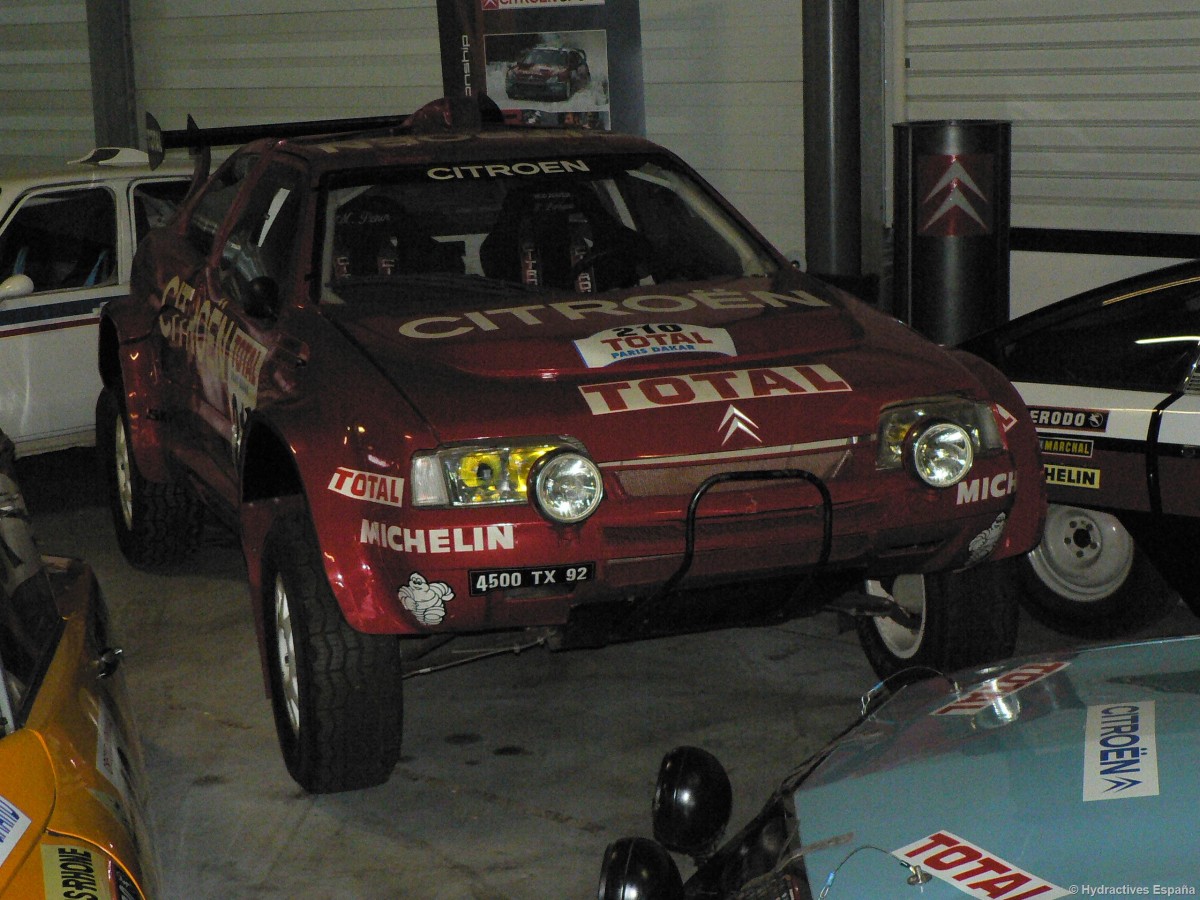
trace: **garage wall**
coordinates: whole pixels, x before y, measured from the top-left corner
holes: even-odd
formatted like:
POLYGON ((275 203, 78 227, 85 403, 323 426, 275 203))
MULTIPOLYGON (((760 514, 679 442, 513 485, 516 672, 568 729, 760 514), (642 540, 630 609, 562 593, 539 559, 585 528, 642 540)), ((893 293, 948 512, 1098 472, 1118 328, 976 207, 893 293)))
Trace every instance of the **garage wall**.
POLYGON ((85 0, 3 0, 0 4, 0 169, 7 172, 60 164, 67 159, 78 158, 93 147, 94 133, 85 0))
MULTIPOLYGON (((904 0, 899 4, 896 121, 934 119, 1000 119, 1012 121, 1012 220, 1014 228, 1097 230, 1130 233, 1200 234, 1200 7, 1192 0, 904 0)), ((1029 253, 1013 254, 1013 305, 1035 306, 1112 276, 1166 264, 1170 259, 1155 257, 1097 260, 1093 255, 1029 253)))
POLYGON ((190 112, 203 127, 367 115, 391 115, 409 112, 442 93, 435 3, 431 0, 220 0, 183 4, 169 0, 130 0, 139 108, 151 111, 165 128, 181 128, 190 112))
MULTIPOLYGON (((395 113, 412 109, 442 93, 435 0, 220 0, 183 5, 169 0, 131 0, 139 106, 153 112, 165 128, 181 128, 189 111, 202 126, 395 113)), ((647 135, 679 152, 728 195, 786 252, 798 257, 803 246, 803 201, 799 7, 793 0, 641 0, 647 135)))
POLYGON ((795 0, 641 0, 647 136, 680 153, 741 208, 748 218, 790 257, 801 260, 804 246, 801 5, 795 0))

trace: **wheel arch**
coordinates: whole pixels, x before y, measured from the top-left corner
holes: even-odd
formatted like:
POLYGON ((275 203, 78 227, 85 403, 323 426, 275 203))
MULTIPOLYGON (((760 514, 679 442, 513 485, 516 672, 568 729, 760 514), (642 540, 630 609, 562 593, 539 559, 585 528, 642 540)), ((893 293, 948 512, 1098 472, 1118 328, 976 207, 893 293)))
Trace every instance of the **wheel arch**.
POLYGON ((959 363, 976 377, 994 401, 1016 419, 1005 434, 1017 469, 1018 488, 1003 536, 989 558, 995 560, 1022 555, 1037 546, 1043 533, 1047 507, 1047 495, 1044 470, 1036 431, 1026 405, 1014 386, 1000 370, 980 357, 964 351, 952 350, 952 354, 959 363))
POLYGON ((270 529, 280 517, 305 511, 306 503, 298 466, 290 446, 281 433, 261 415, 251 414, 246 424, 242 443, 240 466, 239 529, 246 566, 265 689, 270 692, 270 673, 265 642, 268 638, 264 606, 269 588, 264 558, 270 529))
POLYGON ((162 416, 155 410, 154 402, 162 389, 143 338, 127 339, 121 334, 118 323, 110 316, 102 314, 98 327, 97 348, 97 367, 103 388, 117 398, 127 417, 130 434, 131 450, 142 475, 148 480, 161 483, 171 479, 166 456, 162 416))

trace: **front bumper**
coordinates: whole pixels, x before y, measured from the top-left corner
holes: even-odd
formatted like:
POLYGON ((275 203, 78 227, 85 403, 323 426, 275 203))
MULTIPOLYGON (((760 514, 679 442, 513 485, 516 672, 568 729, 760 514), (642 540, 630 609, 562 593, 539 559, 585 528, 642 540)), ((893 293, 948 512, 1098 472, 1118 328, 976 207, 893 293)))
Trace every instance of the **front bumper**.
POLYGON ((732 484, 720 481, 697 497, 665 492, 678 473, 647 474, 646 466, 605 466, 606 500, 592 518, 577 526, 552 526, 527 507, 496 506, 465 510, 406 510, 403 524, 376 517, 376 510, 360 509, 356 519, 343 508, 313 511, 327 526, 322 536, 328 574, 350 623, 361 630, 384 633, 462 632, 564 624, 575 607, 593 602, 640 599, 661 594, 664 586, 688 589, 824 571, 869 574, 875 577, 957 568, 978 562, 996 547, 1014 512, 1018 481, 1013 460, 1006 454, 979 461, 966 482, 941 491, 920 485, 904 471, 857 471, 849 450, 808 458, 808 469, 789 460, 766 460, 740 467, 732 484), (811 478, 779 479, 780 469, 810 472, 811 478))

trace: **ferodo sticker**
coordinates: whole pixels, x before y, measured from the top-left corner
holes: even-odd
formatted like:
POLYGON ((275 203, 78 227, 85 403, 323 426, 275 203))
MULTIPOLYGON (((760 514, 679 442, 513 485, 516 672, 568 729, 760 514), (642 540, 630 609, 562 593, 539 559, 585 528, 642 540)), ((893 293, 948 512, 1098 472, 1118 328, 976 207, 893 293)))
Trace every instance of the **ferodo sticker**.
POLYGON ((1101 486, 1101 470, 1093 468, 1085 468, 1073 466, 1048 464, 1044 465, 1046 484, 1051 485, 1057 485, 1098 490, 1101 486))
POLYGON ((67 845, 43 845, 42 852, 44 887, 47 900, 113 900, 109 887, 108 864, 105 858, 84 847, 67 845))
POLYGON ((934 711, 931 715, 972 715, 989 706, 997 700, 1002 699, 1067 667, 1069 663, 1064 661, 1041 663, 1030 663, 1019 666, 996 677, 980 683, 961 696, 934 711))
POLYGON ((1080 409, 1049 407, 1030 407, 1029 412, 1036 428, 1062 428, 1101 432, 1106 431, 1109 415, 1109 411, 1090 409, 1080 409))
POLYGON ((0 797, 0 866, 2 866, 31 823, 31 819, 5 798, 0 797))
POLYGON ((338 466, 327 487, 331 491, 349 497, 370 502, 399 507, 403 505, 404 480, 398 477, 356 470, 338 466))
POLYGON ((782 396, 851 391, 851 386, 827 365, 812 365, 771 367, 718 371, 617 381, 580 386, 579 390, 594 415, 674 406, 782 396))
POLYGON ((736 353, 733 340, 725 329, 673 323, 647 323, 639 325, 615 327, 573 342, 588 368, 599 368, 624 359, 641 356, 659 356, 684 353, 715 353, 733 357, 736 353))
POLYGON ((1159 795, 1154 701, 1089 706, 1086 716, 1083 801, 1091 801, 1153 796, 1159 795))
POLYGON ((1036 897, 1040 900, 1051 900, 1069 895, 1069 891, 1034 875, 966 840, 946 831, 940 831, 894 851, 892 855, 906 865, 916 865, 926 872, 971 896, 989 900, 1025 900, 1036 897))

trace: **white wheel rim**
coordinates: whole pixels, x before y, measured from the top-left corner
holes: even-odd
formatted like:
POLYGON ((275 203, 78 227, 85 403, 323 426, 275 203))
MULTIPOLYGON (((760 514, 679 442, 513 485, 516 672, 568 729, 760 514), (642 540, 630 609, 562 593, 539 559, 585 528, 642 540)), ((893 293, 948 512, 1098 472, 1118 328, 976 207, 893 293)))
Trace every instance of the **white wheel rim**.
POLYGON ((920 617, 920 623, 916 629, 906 628, 894 620, 884 617, 873 618, 874 625, 888 652, 898 659, 911 659, 920 651, 924 637, 926 598, 924 576, 917 574, 900 575, 895 579, 890 593, 876 580, 869 580, 866 585, 867 592, 875 596, 890 597, 905 611, 920 617))
POLYGON ((298 683, 299 679, 295 651, 295 643, 293 625, 287 593, 281 576, 277 575, 274 587, 274 608, 277 649, 277 663, 282 699, 293 734, 298 736, 300 727, 299 692, 298 683))
POLYGON ((1103 600, 1122 586, 1132 569, 1135 552, 1134 541, 1117 519, 1105 513, 1066 506, 1050 505, 1045 530, 1041 543, 1026 556, 1033 571, 1048 589, 1067 600, 1078 603, 1089 603, 1103 600))
POLYGON ((121 514, 126 530, 133 530, 133 505, 132 464, 122 416, 118 415, 116 419, 114 438, 114 459, 117 495, 121 514))

